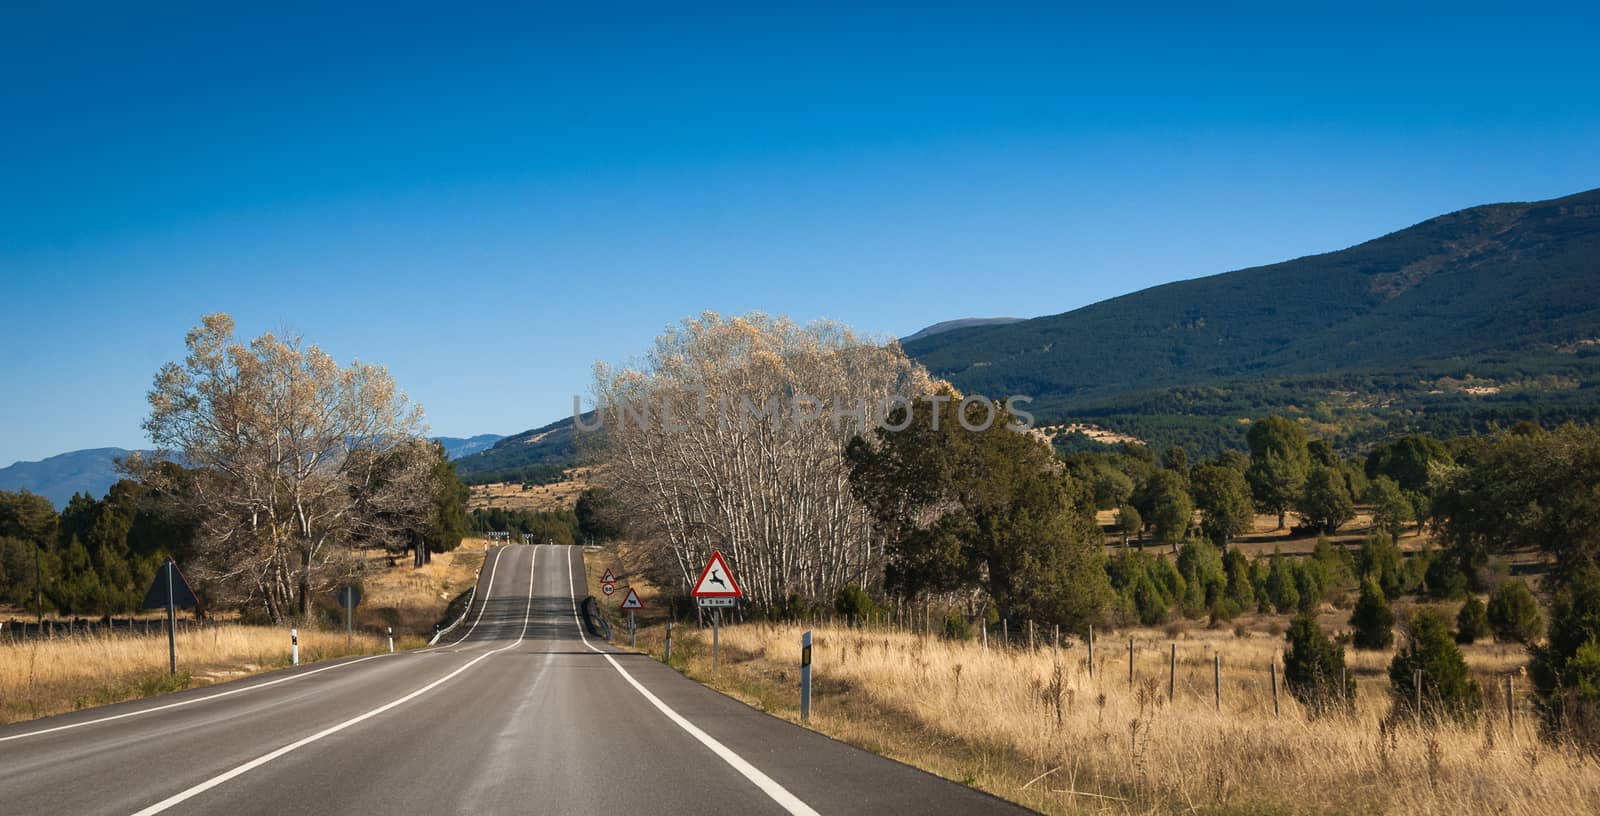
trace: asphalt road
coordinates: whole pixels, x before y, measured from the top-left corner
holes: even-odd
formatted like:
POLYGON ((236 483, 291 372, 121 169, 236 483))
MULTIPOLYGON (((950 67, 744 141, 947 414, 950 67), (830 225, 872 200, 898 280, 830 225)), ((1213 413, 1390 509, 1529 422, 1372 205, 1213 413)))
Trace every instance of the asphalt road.
POLYGON ((615 650, 582 632, 575 601, 586 586, 580 549, 574 547, 510 546, 492 552, 483 569, 474 605, 461 627, 430 649, 305 666, 187 692, 0 727, 0 815, 29 814, 485 814, 518 813, 696 814, 863 813, 1026 813, 1000 800, 802 729, 708 690, 647 657, 615 650))

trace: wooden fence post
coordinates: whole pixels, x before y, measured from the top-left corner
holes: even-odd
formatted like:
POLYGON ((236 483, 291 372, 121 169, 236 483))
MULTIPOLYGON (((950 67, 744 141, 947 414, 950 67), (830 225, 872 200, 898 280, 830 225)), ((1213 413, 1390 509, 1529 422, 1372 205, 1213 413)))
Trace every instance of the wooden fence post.
POLYGON ((1220 712, 1220 653, 1214 653, 1214 707, 1217 712, 1220 712))
POLYGON ((1174 641, 1171 645, 1169 664, 1169 703, 1173 702, 1175 690, 1176 649, 1176 645, 1174 641))
POLYGON ((1508 735, 1513 731, 1514 723, 1513 675, 1507 674, 1505 678, 1505 699, 1508 731, 1508 735))
POLYGON ((1276 660, 1275 656, 1269 664, 1270 675, 1271 679, 1271 686, 1275 718, 1279 716, 1280 711, 1279 707, 1278 688, 1276 665, 1276 660))
POLYGON ((1087 653, 1088 676, 1093 679, 1095 670, 1094 663, 1094 630, 1092 624, 1088 628, 1087 653))
POLYGON ((1131 689, 1134 682, 1134 640, 1130 637, 1128 643, 1128 684, 1131 689))

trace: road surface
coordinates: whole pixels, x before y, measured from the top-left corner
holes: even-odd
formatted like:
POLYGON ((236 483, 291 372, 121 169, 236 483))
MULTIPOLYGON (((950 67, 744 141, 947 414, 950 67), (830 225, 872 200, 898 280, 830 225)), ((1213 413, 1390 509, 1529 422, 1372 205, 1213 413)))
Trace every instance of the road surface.
POLYGON ((488 556, 466 621, 434 648, 311 665, 190 691, 0 727, 0 814, 418 814, 603 813, 630 816, 661 814, 1026 813, 995 798, 837 742, 750 708, 692 682, 648 657, 615 650, 581 631, 577 610, 585 580, 580 548, 536 545, 502 547, 488 556))

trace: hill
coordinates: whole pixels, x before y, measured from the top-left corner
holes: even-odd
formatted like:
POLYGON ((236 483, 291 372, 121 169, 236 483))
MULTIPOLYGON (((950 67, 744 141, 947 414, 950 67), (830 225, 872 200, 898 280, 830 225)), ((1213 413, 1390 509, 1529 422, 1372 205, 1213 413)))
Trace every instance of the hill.
POLYGON ((903 343, 909 342, 956 329, 995 325, 1003 325, 1022 321, 1024 318, 1004 317, 993 318, 965 318, 943 321, 924 328, 900 340, 903 343))
POLYGON ((1218 435, 1238 437, 1239 419, 1270 408, 1326 409, 1319 419, 1352 443, 1364 434, 1384 434, 1406 412, 1451 418, 1468 426, 1522 416, 1538 420, 1600 414, 1600 280, 1600 189, 1549 201, 1481 206, 1447 214, 1344 250, 1147 289, 1068 312, 1009 324, 959 328, 906 341, 905 351, 968 393, 1032 395, 1036 413, 1048 420, 1091 419, 1154 441, 1186 440, 1215 448, 1218 435), (1159 422, 1129 423, 1127 418, 1166 415, 1170 433, 1159 422))
POLYGON ((25 490, 46 497, 58 508, 64 507, 74 493, 85 492, 96 497, 102 496, 120 477, 116 470, 116 461, 129 455, 131 450, 109 447, 68 452, 34 462, 18 462, 0 470, 0 490, 12 491, 25 490))
POLYGON ((447 437, 434 437, 433 440, 443 445, 448 458, 453 460, 488 449, 504 437, 494 434, 482 434, 467 438, 447 437))
POLYGON ((483 484, 505 482, 546 483, 560 478, 562 471, 577 460, 577 441, 572 419, 568 417, 549 424, 500 439, 488 449, 457 459, 455 463, 458 475, 467 484, 483 484))

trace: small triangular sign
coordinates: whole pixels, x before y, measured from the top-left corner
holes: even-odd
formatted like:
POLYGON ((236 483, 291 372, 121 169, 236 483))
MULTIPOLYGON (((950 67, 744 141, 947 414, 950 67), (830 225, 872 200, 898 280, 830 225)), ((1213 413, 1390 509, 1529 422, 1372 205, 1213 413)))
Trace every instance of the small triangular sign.
POLYGON ((170 598, 173 608, 195 608, 198 602, 191 588, 171 558, 168 558, 157 571, 155 578, 144 599, 142 608, 146 609, 167 608, 170 598))
POLYGON ((643 609, 643 605, 634 589, 629 587, 627 594, 622 603, 620 608, 624 610, 636 610, 643 609))
POLYGON ((611 584, 616 583, 617 580, 611 568, 607 568, 601 579, 601 583, 606 584, 611 584))
POLYGON ((742 593, 719 551, 714 551, 710 560, 697 581, 692 592, 693 597, 718 597, 737 598, 742 597, 742 593))

